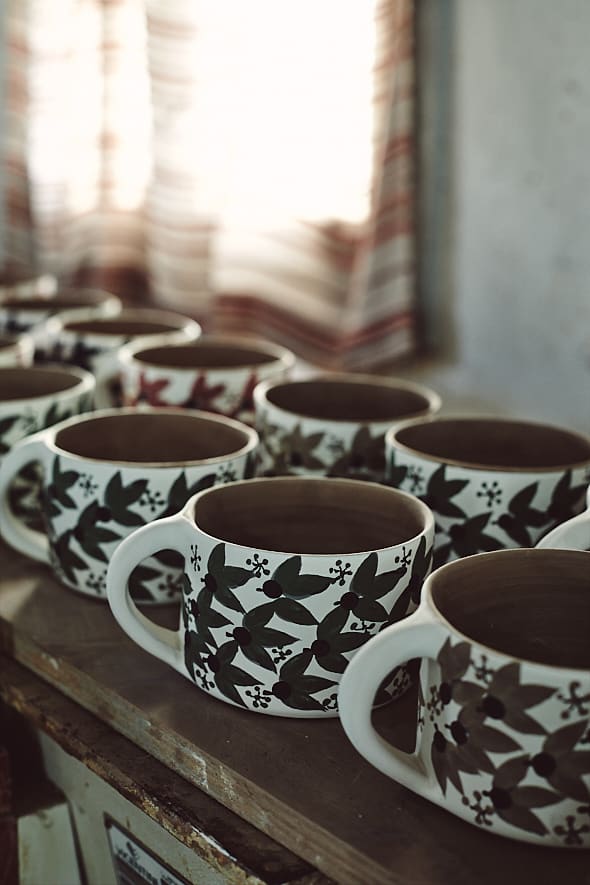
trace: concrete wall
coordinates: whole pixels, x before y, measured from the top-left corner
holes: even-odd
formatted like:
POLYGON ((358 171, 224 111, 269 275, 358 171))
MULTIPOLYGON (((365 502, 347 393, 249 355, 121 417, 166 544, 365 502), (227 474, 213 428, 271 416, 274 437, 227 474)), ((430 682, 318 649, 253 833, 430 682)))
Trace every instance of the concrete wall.
POLYGON ((420 23, 419 47, 422 107, 422 259, 421 292, 428 339, 448 367, 440 373, 441 385, 480 394, 510 412, 563 423, 590 431, 590 60, 586 42, 590 29, 590 3, 583 0, 418 0, 420 23))

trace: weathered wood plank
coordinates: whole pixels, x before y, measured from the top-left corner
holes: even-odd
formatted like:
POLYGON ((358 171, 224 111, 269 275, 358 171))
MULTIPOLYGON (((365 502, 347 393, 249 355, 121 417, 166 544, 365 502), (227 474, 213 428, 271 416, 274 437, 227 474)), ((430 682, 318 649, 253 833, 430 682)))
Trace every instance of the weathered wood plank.
POLYGON ((18 755, 20 746, 24 746, 24 755, 31 755, 31 748, 22 724, 44 731, 70 755, 75 757, 137 807, 226 876, 233 885, 321 885, 330 882, 306 863, 234 814, 129 741, 103 722, 13 660, 0 655, 0 731, 4 730, 14 754, 18 755))

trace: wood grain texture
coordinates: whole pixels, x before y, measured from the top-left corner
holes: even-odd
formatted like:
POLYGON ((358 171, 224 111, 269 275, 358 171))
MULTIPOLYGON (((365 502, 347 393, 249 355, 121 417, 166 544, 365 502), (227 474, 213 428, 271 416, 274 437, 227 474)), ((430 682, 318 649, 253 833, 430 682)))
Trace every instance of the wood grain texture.
POLYGON ((31 740, 35 728, 44 731, 70 755, 82 762, 85 766, 220 872, 234 885, 328 885, 329 881, 305 862, 174 773, 103 722, 13 660, 0 654, 0 729, 11 747, 13 758, 21 755, 21 767, 33 775, 20 785, 21 792, 32 793, 39 781, 39 769, 33 757, 38 750, 31 740))
MULTIPOLYGON (((557 867, 563 880, 590 885, 588 854, 524 845, 483 832, 420 798, 378 772, 357 754, 346 738, 338 720, 285 719, 245 712, 208 696, 160 662, 140 650, 120 631, 107 605, 74 594, 52 581, 49 571, 1 547, 2 575, 0 582, 0 648, 159 761, 328 876, 345 885, 509 885, 554 885, 557 867)), ((379 711, 378 722, 383 733, 391 734, 395 722, 395 742, 406 748, 412 746, 416 700, 410 695, 379 711)), ((169 627, 178 622, 178 611, 160 608, 157 619, 169 627)))

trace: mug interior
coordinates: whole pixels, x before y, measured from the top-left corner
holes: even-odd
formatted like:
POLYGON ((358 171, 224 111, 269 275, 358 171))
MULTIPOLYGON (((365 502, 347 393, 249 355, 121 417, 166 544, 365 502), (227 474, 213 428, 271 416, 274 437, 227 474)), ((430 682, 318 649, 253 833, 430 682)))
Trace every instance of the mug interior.
POLYGON ((309 379, 304 381, 295 381, 274 385, 265 392, 267 401, 280 409, 305 417, 337 421, 392 421, 408 415, 426 411, 431 404, 426 396, 412 390, 387 382, 338 379, 309 379))
POLYGON ((415 453, 442 461, 486 468, 533 469, 553 469, 590 461, 590 440, 577 433, 560 428, 531 422, 513 421, 503 419, 437 418, 431 421, 421 422, 398 429, 391 437, 394 441, 415 453))
POLYGON ((144 349, 134 354, 134 359, 142 363, 165 368, 192 369, 205 368, 229 368, 252 367, 274 362, 280 358, 278 354, 270 350, 264 350, 262 346, 247 346, 243 344, 235 345, 226 342, 198 341, 192 344, 163 346, 144 349))
POLYGON ((101 319, 82 321, 72 321, 64 324, 64 329, 69 332, 84 334, 110 335, 121 336, 138 336, 146 334, 154 334, 165 333, 182 328, 181 324, 153 320, 116 318, 110 319, 101 317, 101 319))
POLYGON ((55 438, 56 445, 62 450, 74 455, 101 461, 152 464, 185 463, 238 454, 251 443, 252 437, 247 428, 216 418, 160 410, 149 413, 126 413, 84 417, 58 431, 55 438))
POLYGON ((9 367, 0 369, 0 402, 5 402, 45 396, 68 390, 80 384, 81 378, 64 370, 39 367, 14 368, 9 367))
POLYGON ((430 578, 430 591, 435 607, 450 624, 467 638, 513 657, 547 665, 590 670, 590 552, 550 549, 512 549, 466 557, 439 568, 430 578))
POLYGON ((426 509, 417 500, 386 487, 341 479, 289 478, 274 477, 228 484, 210 489, 195 500, 193 515, 196 526, 205 533, 225 542, 272 551, 303 554, 343 554, 377 550, 404 543, 417 536, 424 530, 426 509))

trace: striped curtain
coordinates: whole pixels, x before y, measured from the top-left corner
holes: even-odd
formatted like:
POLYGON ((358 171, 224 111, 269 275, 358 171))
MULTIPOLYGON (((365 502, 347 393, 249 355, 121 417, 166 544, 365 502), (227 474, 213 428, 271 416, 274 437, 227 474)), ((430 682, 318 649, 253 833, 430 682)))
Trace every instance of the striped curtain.
POLYGON ((206 330, 252 331, 291 347, 304 358, 328 368, 367 369, 413 350, 414 345, 413 0, 167 0, 4 0, 1 256, 4 262, 50 269, 66 282, 106 286, 131 301, 176 309, 200 319, 206 330))

